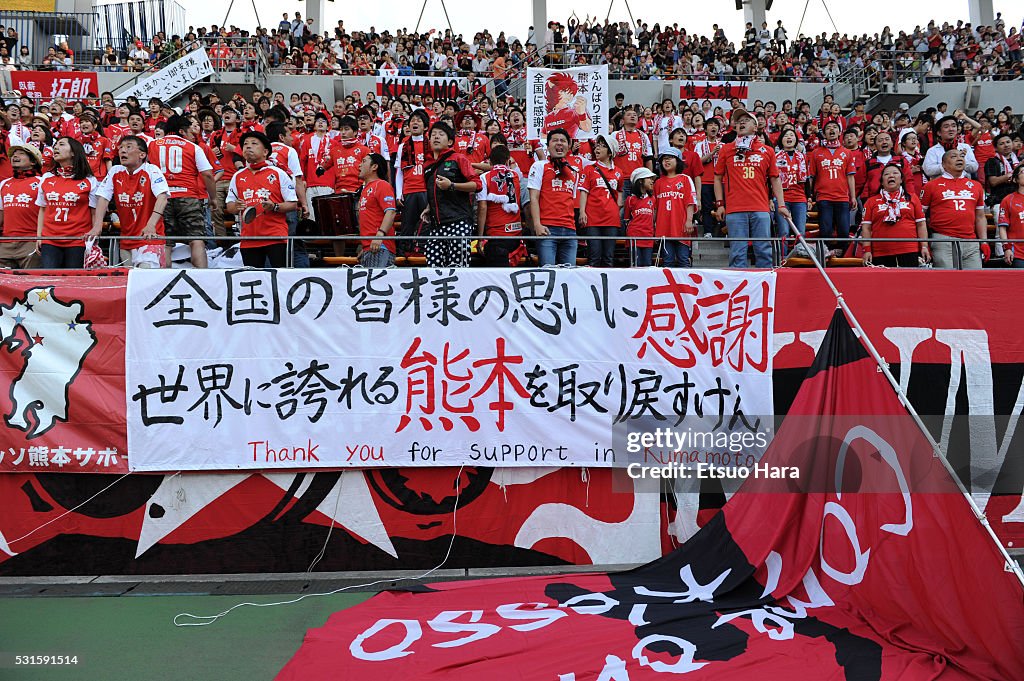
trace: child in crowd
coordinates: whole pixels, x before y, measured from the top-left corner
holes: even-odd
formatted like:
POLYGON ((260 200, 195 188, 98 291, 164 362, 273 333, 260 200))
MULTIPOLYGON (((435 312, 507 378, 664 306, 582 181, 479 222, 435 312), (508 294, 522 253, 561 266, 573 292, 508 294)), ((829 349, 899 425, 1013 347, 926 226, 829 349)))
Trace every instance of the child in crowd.
POLYGON ((625 204, 625 216, 628 223, 626 231, 627 237, 650 237, 646 239, 630 239, 631 260, 634 267, 646 267, 652 265, 653 248, 654 224, 655 201, 654 190, 656 175, 646 167, 641 167, 634 170, 630 176, 632 191, 625 204))

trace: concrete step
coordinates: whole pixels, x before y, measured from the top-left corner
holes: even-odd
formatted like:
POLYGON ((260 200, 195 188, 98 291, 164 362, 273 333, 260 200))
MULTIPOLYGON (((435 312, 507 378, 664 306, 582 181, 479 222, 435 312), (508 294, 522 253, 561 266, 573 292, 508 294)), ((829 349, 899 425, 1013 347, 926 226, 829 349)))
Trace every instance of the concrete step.
POLYGON ((712 238, 706 239, 702 238, 693 240, 692 266, 696 268, 719 269, 729 267, 729 250, 727 240, 722 238, 712 238))

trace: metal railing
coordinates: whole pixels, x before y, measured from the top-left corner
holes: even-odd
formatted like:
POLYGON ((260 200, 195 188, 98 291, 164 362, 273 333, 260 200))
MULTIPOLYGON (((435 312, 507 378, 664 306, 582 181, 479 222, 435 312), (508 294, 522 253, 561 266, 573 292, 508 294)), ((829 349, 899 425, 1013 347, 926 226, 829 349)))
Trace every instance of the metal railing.
POLYGON ((84 13, 33 12, 0 10, 0 25, 5 26, 5 36, 7 30, 12 28, 16 31, 18 40, 11 54, 12 62, 16 62, 22 46, 29 47, 29 57, 33 63, 43 63, 50 47, 58 48, 65 41, 73 53, 73 60, 75 64, 86 63, 91 64, 93 52, 99 48, 97 33, 100 15, 96 12, 84 13))
POLYGON ((93 3, 98 17, 97 34, 97 43, 109 44, 116 50, 123 53, 129 52, 133 46, 133 40, 137 38, 147 45, 151 44, 153 37, 161 33, 167 38, 177 35, 184 37, 187 30, 185 8, 173 0, 133 0, 125 2, 93 3))
MULTIPOLYGON (((535 243, 541 241, 575 241, 579 242, 611 240, 625 243, 625 254, 618 253, 619 269, 631 267, 635 253, 635 242, 653 242, 654 266, 658 266, 664 251, 666 239, 662 237, 581 235, 539 236, 534 235, 508 236, 395 235, 378 238, 359 235, 272 237, 276 241, 286 243, 286 269, 293 268, 296 245, 305 253, 309 244, 325 245, 333 250, 334 245, 376 240, 399 243, 444 240, 466 241, 475 244, 472 255, 483 255, 481 241, 504 240, 526 243, 530 253, 519 266, 537 266, 535 243)), ((963 270, 963 249, 966 244, 1007 243, 1024 245, 1024 239, 962 239, 942 240, 914 238, 805 238, 825 267, 855 267, 860 257, 831 256, 834 246, 894 243, 947 244, 951 246, 954 269, 963 270)), ((706 249, 717 249, 723 252, 734 243, 745 244, 744 252, 757 243, 767 243, 771 249, 772 268, 787 266, 810 267, 811 261, 793 250, 794 239, 787 237, 727 237, 703 238, 697 236, 686 239, 692 243, 692 260, 702 260, 706 249)), ((105 253, 110 267, 119 267, 119 242, 144 239, 103 233, 96 242, 106 244, 105 253)), ((267 242, 267 236, 204 236, 201 241, 226 245, 224 252, 246 241, 267 242)), ((421 252, 396 257, 396 264, 411 266, 431 266, 416 259, 425 257, 421 252)), ((315 262, 326 259, 343 259, 341 266, 355 265, 355 255, 339 256, 329 253, 310 259, 315 262)), ((82 242, 83 237, 48 237, 46 241, 82 242)), ((0 236, 0 247, 6 242, 23 243, 32 239, 0 236)), ((1005 266, 1001 259, 993 255, 989 265, 1000 262, 1004 267, 988 267, 984 269, 1018 269, 1005 266)), ((726 268, 698 262, 697 266, 713 269, 726 268)), ((166 237, 168 243, 184 240, 166 237)), ((744 265, 741 269, 765 269, 744 265)), ((866 265, 878 269, 888 269, 879 265, 866 265)), ((315 267, 336 266, 332 263, 315 267)))

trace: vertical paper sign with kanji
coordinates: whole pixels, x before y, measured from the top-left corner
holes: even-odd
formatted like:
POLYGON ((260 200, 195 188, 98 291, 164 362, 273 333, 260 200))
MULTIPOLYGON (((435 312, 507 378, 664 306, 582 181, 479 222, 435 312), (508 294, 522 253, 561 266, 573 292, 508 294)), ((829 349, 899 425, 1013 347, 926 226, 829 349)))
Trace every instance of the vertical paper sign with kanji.
POLYGON ((561 128, 566 130, 573 139, 591 139, 600 134, 608 132, 609 115, 608 78, 608 65, 555 70, 536 68, 527 68, 527 118, 528 138, 532 140, 545 139, 549 131, 561 128))
POLYGON ((723 446, 748 432, 764 442, 772 413, 771 368, 775 273, 657 270, 472 269, 330 270, 132 271, 129 278, 127 376, 131 465, 134 470, 208 470, 378 466, 488 465, 501 466, 613 466, 625 460, 615 438, 632 424, 684 428, 712 434, 723 446))

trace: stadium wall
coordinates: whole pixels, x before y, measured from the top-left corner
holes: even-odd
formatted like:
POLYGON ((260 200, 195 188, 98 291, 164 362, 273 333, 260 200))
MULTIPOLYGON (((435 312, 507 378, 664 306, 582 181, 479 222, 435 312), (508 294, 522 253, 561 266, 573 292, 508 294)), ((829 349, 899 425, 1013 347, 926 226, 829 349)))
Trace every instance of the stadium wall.
MULTIPOLYGON (((944 101, 954 108, 983 109, 991 106, 997 109, 1010 105, 1016 111, 1024 111, 1024 89, 1019 81, 974 83, 928 83, 924 92, 927 96, 911 108, 911 114, 944 101), (977 89, 978 96, 976 104, 967 100, 972 87, 977 89)), ((333 102, 338 96, 357 91, 362 93, 375 90, 376 80, 371 76, 350 76, 343 78, 317 76, 269 75, 266 86, 281 92, 305 91, 319 94, 324 102, 333 102)), ((851 98, 850 86, 804 83, 750 83, 750 99, 780 102, 784 100, 801 98, 810 102, 813 109, 820 105, 826 93, 831 92, 842 105, 849 105, 851 98)), ((624 92, 627 101, 651 102, 668 97, 679 100, 678 81, 636 80, 611 80, 608 85, 612 93, 624 92)), ((115 91, 126 83, 126 73, 97 73, 100 91, 115 91)), ((223 73, 221 83, 246 85, 246 73, 223 73)), ((918 84, 905 84, 896 91, 910 93, 921 93, 918 84)))

